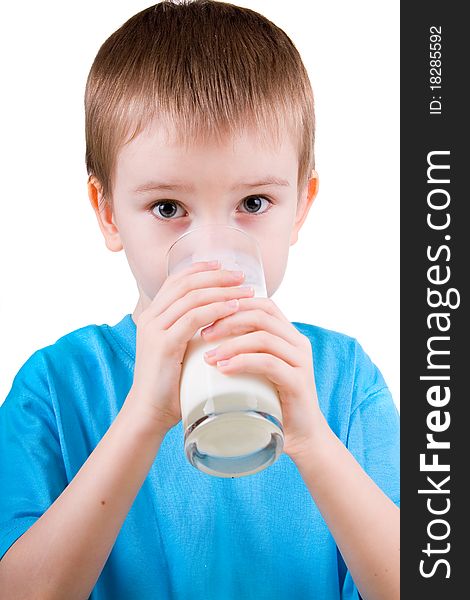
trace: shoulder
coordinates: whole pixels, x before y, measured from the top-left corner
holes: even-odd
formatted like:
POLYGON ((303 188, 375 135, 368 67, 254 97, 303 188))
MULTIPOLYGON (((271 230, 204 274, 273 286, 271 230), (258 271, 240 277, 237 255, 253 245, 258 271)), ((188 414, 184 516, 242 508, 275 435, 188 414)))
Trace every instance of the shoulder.
POLYGON ((323 369, 333 365, 340 365, 347 370, 354 369, 357 354, 360 348, 360 346, 355 338, 339 332, 314 325, 300 322, 292 322, 296 329, 310 340, 316 369, 323 369))
POLYGON ((78 370, 92 373, 97 362, 103 365, 103 356, 111 355, 115 352, 112 337, 109 332, 109 327, 106 323, 101 325, 91 324, 76 329, 65 334, 59 338, 53 343, 38 349, 29 356, 21 366, 13 380, 9 397, 18 394, 34 398, 45 397, 49 396, 54 386, 54 382, 58 379, 71 381, 78 370))
POLYGON ((71 356, 75 356, 93 353, 97 349, 110 344, 109 327, 107 324, 90 324, 69 332, 57 339, 54 343, 42 348, 37 351, 45 357, 50 357, 67 354, 71 356))
POLYGON ((337 360, 341 359, 344 367, 344 360, 348 360, 348 366, 354 370, 369 369, 373 366, 371 359, 357 339, 346 334, 314 325, 300 322, 292 322, 299 332, 308 337, 311 342, 314 355, 324 362, 328 360, 335 360, 338 366, 337 360))
POLYGON ((316 325, 299 322, 292 322, 298 331, 310 339, 311 342, 318 348, 326 351, 347 352, 354 348, 357 343, 356 339, 343 333, 321 327, 316 325))
POLYGON ((350 397, 350 410, 352 411, 366 398, 382 391, 388 393, 387 386, 379 369, 371 359, 357 339, 346 334, 305 323, 297 322, 292 322, 298 331, 309 338, 312 345, 312 351, 316 383, 320 389, 327 391, 327 396, 336 397, 350 397))

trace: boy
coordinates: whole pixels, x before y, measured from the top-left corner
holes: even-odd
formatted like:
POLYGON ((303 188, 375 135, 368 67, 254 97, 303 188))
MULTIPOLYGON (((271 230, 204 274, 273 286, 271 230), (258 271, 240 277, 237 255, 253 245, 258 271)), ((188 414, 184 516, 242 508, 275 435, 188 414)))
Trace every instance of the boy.
POLYGON ((307 324, 289 322, 270 298, 282 281, 289 252, 315 198, 318 185, 313 153, 313 98, 308 77, 297 51, 285 33, 256 12, 220 2, 197 0, 187 3, 162 2, 133 16, 102 45, 92 65, 85 94, 88 183, 89 196, 108 249, 124 250, 140 291, 136 309, 115 325, 91 325, 65 335, 54 344, 35 352, 20 370, 0 411, 0 556, 1 597, 121 599, 184 598, 212 599, 315 598, 398 598, 398 416, 383 377, 354 339, 307 324), (216 351, 206 362, 228 375, 240 372, 260 373, 275 383, 282 404, 285 451, 272 466, 252 476, 230 479, 211 477, 193 468, 183 455, 179 381, 186 344, 199 329, 212 323, 203 333, 216 351), (206 263, 195 264, 179 274, 166 277, 165 252, 182 233, 205 223, 233 224, 254 236, 260 245, 269 298, 257 298, 243 285, 243 276, 206 263), (228 332, 237 337, 219 344, 228 332))

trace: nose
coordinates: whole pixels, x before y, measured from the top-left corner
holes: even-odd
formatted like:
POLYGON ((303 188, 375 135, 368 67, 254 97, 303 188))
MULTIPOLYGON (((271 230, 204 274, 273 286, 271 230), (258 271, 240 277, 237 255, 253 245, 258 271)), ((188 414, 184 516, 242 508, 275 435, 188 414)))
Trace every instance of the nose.
POLYGON ((239 215, 232 203, 229 202, 219 195, 215 194, 206 194, 197 204, 192 212, 191 219, 191 229, 193 228, 211 225, 239 227, 239 215))
POLYGON ((213 215, 206 218, 201 218, 193 221, 193 227, 212 226, 230 226, 234 227, 237 226, 235 219, 229 217, 229 216, 213 218, 215 217, 213 215))

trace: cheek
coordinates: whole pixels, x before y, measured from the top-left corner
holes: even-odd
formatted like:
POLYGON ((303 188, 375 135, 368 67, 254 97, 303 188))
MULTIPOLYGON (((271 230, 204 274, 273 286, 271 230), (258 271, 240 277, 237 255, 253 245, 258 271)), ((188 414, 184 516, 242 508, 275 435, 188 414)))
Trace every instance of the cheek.
POLYGON ((124 250, 129 266, 137 284, 150 300, 155 296, 166 278, 166 266, 165 253, 155 239, 137 235, 135 231, 130 235, 125 237, 123 241, 124 245, 124 250))
POLYGON ((289 250, 289 239, 278 240, 276 244, 272 244, 272 248, 263 250, 263 264, 266 283, 267 294, 270 298, 281 284, 286 270, 289 250))
POLYGON ((166 279, 166 264, 160 253, 156 252, 152 254, 149 250, 145 251, 140 250, 132 253, 126 251, 127 258, 132 272, 137 283, 141 289, 150 300, 152 300, 166 279))

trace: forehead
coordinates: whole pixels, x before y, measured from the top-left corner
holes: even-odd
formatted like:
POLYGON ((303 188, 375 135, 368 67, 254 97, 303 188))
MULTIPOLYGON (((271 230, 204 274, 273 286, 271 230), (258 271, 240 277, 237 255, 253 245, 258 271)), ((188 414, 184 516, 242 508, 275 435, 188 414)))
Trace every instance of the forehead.
POLYGON ((185 135, 183 130, 168 126, 154 121, 120 149, 117 158, 117 179, 124 179, 139 183, 140 178, 164 171, 169 176, 178 175, 180 179, 183 171, 188 171, 193 175, 198 173, 217 174, 236 177, 242 173, 255 177, 268 173, 274 173, 284 177, 294 172, 297 176, 298 156, 291 137, 284 131, 277 137, 273 132, 256 130, 246 128, 238 132, 221 134, 217 137, 207 135, 197 138, 185 135))

